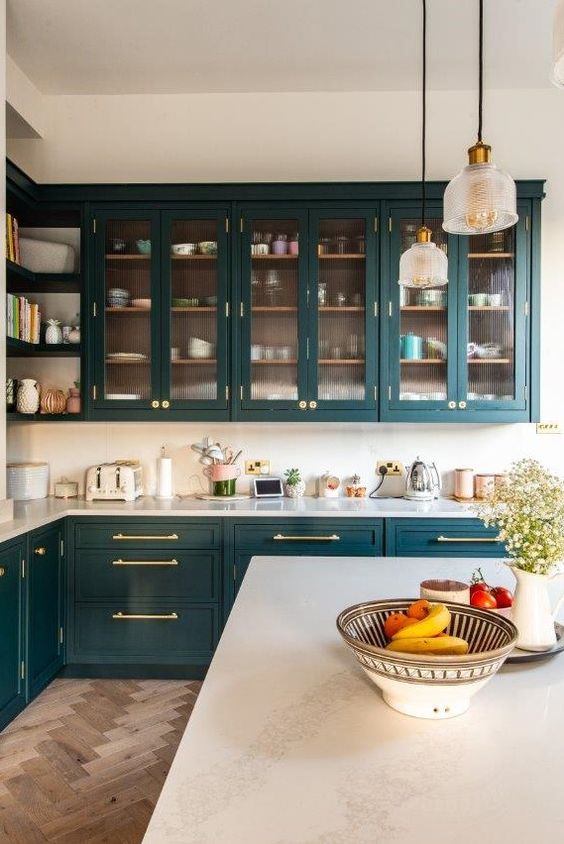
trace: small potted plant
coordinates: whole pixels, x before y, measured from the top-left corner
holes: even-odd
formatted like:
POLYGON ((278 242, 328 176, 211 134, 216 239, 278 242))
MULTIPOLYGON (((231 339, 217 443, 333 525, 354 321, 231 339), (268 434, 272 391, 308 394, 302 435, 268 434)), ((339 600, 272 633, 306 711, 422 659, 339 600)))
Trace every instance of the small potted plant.
POLYGON ((512 608, 512 619, 520 631, 517 647, 525 650, 540 651, 550 649, 556 642, 554 618, 563 597, 555 609, 551 610, 547 587, 549 580, 563 574, 564 566, 564 482, 553 475, 536 460, 524 459, 513 464, 505 480, 476 511, 487 526, 496 525, 499 530, 498 538, 505 544, 511 568, 517 582, 516 593, 512 608))
POLYGON ((305 482, 302 480, 299 469, 295 468, 291 468, 284 471, 285 482, 285 493, 287 497, 296 498, 303 496, 305 491, 305 482))

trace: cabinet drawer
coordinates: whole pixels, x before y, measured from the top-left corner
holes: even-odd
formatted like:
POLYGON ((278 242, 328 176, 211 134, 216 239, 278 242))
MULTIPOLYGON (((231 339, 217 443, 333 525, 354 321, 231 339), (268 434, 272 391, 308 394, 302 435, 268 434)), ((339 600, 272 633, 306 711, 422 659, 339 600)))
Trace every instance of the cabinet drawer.
POLYGON ((124 598, 149 599, 173 599, 191 601, 211 601, 218 600, 220 551, 150 550, 138 551, 126 547, 113 550, 80 550, 76 552, 75 571, 75 596, 77 601, 97 601, 124 598))
POLYGON ((75 610, 74 658, 95 657, 96 661, 105 662, 121 661, 171 663, 185 658, 210 657, 217 642, 217 608, 213 605, 186 606, 179 603, 173 607, 155 604, 143 605, 128 601, 95 605, 78 605, 75 610))
POLYGON ((496 539, 498 532, 497 528, 486 528, 479 519, 389 519, 387 523, 386 536, 386 556, 470 557, 503 557, 505 553, 504 545, 496 539))
POLYGON ((187 548, 217 548, 220 543, 220 522, 208 522, 200 520, 174 520, 160 519, 148 520, 144 519, 128 520, 119 519, 101 522, 90 519, 75 523, 75 547, 120 549, 120 553, 137 548, 164 548, 168 549, 187 548))
POLYGON ((383 526, 381 520, 372 520, 360 523, 350 519, 346 521, 328 518, 322 520, 289 522, 281 520, 270 522, 241 523, 234 526, 234 544, 237 549, 250 549, 255 554, 296 555, 343 555, 350 554, 352 550, 368 555, 381 555, 383 545, 383 526))

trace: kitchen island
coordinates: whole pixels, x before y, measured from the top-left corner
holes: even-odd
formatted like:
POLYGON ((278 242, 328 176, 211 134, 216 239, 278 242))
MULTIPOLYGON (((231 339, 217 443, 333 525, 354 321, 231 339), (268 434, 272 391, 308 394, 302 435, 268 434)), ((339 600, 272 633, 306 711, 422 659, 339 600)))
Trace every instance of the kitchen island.
POLYGON ((339 638, 334 620, 343 607, 373 598, 417 596, 420 580, 436 576, 468 579, 475 565, 480 565, 487 579, 509 586, 513 577, 500 560, 340 557, 254 557, 245 578, 144 839, 145 844, 218 844, 375 844, 381 842, 437 844, 514 841, 520 844, 562 840, 564 806, 559 798, 564 782, 561 752, 564 739, 564 656, 521 666, 506 666, 473 700, 467 713, 451 720, 431 721, 410 718, 389 708, 339 638))

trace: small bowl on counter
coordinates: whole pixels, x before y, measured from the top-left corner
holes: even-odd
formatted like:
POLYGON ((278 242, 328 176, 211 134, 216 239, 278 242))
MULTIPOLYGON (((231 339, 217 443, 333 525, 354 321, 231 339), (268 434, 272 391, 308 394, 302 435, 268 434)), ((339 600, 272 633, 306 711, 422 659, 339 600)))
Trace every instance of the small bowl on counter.
POLYGON ((384 630, 384 623, 391 614, 405 612, 415 599, 383 599, 355 605, 343 610, 337 618, 338 631, 365 672, 380 690, 386 703, 398 711, 414 717, 437 719, 451 718, 464 713, 468 709, 471 699, 496 673, 514 647, 518 636, 517 628, 510 620, 492 612, 461 604, 444 602, 451 616, 447 634, 467 640, 469 647, 468 653, 461 655, 435 655, 387 650, 388 639, 384 630))

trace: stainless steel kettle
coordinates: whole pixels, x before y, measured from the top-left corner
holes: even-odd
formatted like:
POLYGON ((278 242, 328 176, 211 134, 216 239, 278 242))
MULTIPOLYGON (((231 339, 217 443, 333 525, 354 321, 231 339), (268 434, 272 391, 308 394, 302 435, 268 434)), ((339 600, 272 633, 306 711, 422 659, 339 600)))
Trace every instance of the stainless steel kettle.
POLYGON ((408 471, 406 481, 406 490, 405 497, 412 500, 429 501, 439 497, 441 486, 441 481, 439 473, 434 462, 429 464, 424 462, 418 456, 408 471))

